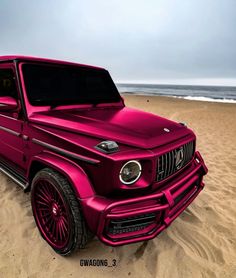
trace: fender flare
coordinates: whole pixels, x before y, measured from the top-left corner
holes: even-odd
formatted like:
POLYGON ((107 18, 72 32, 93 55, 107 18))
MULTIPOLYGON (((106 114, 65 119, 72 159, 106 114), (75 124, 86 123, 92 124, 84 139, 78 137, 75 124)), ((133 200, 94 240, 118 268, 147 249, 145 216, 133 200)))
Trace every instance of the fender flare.
POLYGON ((57 171, 67 178, 73 188, 78 199, 83 199, 91 197, 95 195, 95 192, 91 183, 87 175, 83 169, 79 165, 72 161, 68 159, 57 154, 53 153, 49 151, 44 151, 37 155, 32 158, 29 164, 30 165, 27 172, 27 178, 31 183, 32 177, 32 171, 34 171, 34 166, 39 163, 46 166, 44 167, 49 167, 57 171))

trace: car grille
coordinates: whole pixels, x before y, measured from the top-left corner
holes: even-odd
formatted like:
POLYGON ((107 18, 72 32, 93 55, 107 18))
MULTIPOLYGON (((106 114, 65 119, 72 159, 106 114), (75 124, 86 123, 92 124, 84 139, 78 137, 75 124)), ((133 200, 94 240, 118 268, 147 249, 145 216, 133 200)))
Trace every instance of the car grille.
POLYGON ((157 181, 160 181, 170 176, 179 170, 187 164, 192 158, 194 153, 195 144, 194 140, 190 142, 185 144, 180 147, 173 150, 158 157, 157 174, 157 181))

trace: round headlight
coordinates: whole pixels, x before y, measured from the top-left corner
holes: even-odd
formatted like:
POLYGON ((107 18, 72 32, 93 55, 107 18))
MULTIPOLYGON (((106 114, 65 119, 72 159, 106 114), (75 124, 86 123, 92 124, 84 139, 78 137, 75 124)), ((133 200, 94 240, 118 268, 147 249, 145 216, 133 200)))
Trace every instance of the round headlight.
POLYGON ((131 160, 124 164, 120 171, 119 175, 120 179, 121 182, 125 184, 131 184, 137 181, 139 178, 141 174, 142 169, 141 165, 138 161, 134 160, 131 160))

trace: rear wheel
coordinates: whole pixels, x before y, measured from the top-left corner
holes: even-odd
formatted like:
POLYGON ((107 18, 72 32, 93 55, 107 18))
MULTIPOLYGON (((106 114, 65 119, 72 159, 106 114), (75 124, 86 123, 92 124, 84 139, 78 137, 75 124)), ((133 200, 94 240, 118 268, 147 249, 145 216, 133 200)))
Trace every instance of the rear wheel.
POLYGON ((57 172, 49 168, 45 168, 37 173, 32 182, 31 199, 33 214, 38 228, 42 236, 53 249, 58 253, 62 255, 68 255, 80 248, 83 248, 87 241, 89 232, 83 217, 79 204, 71 187, 66 178, 57 172))

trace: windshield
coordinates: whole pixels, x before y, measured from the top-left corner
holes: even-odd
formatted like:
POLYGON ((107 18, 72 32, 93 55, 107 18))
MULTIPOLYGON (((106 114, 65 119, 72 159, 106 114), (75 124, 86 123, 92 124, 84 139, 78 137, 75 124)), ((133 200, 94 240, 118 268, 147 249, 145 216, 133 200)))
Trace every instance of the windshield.
POLYGON ((56 65, 22 64, 23 74, 28 98, 31 105, 40 106, 48 105, 53 106, 71 104, 85 104, 89 103, 93 104, 119 102, 121 99, 117 89, 107 70, 85 67, 81 67, 58 65, 56 65))

